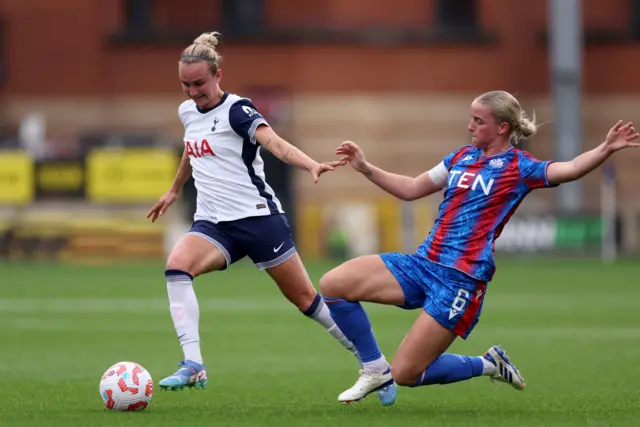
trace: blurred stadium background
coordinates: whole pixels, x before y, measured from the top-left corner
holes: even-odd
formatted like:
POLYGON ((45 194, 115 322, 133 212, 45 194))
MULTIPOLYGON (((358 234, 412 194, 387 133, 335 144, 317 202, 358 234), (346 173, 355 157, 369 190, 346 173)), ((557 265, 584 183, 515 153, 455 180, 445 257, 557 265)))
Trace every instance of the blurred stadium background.
MULTIPOLYGON (((66 425, 87 421, 71 414, 77 402, 72 398, 48 404, 46 396, 70 357, 76 358, 77 382, 64 383, 71 396, 87 395, 86 405, 98 407, 97 382, 102 369, 123 358, 134 359, 151 370, 156 380, 180 355, 166 306, 162 274, 166 252, 191 223, 195 191, 189 182, 180 202, 156 225, 145 220, 146 211, 171 184, 182 148, 182 128, 176 112, 182 99, 176 64, 182 49, 203 31, 222 32, 223 90, 250 97, 279 133, 318 160, 330 160, 336 145, 347 138, 360 143, 373 163, 389 170, 417 176, 467 140, 468 107, 476 94, 497 88, 510 91, 546 125, 525 147, 540 159, 566 160, 598 144, 618 119, 639 121, 640 0, 625 0, 371 0, 5 0, 0 3, 0 260, 0 313, 3 354, 0 372, 13 385, 28 377, 33 385, 0 392, 9 402, 9 426, 29 422, 66 425), (116 332, 128 327, 135 318, 137 331, 129 334, 140 344, 124 353, 116 332), (30 408, 47 418, 25 417, 30 408)), ((609 166, 574 184, 530 194, 497 243, 498 276, 494 302, 477 334, 461 352, 484 351, 505 324, 528 328, 524 337, 511 330, 508 343, 525 362, 529 376, 546 385, 529 405, 509 395, 509 418, 493 419, 491 425, 551 425, 555 422, 625 425, 636 418, 639 403, 627 401, 637 389, 638 368, 626 369, 624 378, 580 381, 585 371, 595 378, 599 364, 637 360, 638 317, 619 308, 639 296, 637 259, 640 252, 640 191, 637 186, 638 152, 629 152, 610 159, 609 166), (573 366, 575 375, 565 382, 581 389, 575 400, 547 384, 573 366), (552 341, 569 357, 555 365, 538 361, 552 341), (593 342, 615 347, 622 360, 603 355, 593 342), (576 355, 592 357, 576 366, 576 355)), ((288 168, 263 151, 269 180, 288 210, 297 244, 314 280, 342 259, 366 253, 414 249, 432 226, 440 198, 433 197, 407 204, 391 199, 349 168, 325 175, 316 186, 304 172, 288 168)), ((242 262, 237 268, 200 282, 221 282, 219 286, 199 286, 204 318, 204 349, 237 371, 217 373, 243 397, 241 386, 253 374, 237 351, 251 351, 234 338, 236 332, 253 334, 263 348, 261 364, 325 381, 320 389, 268 377, 279 388, 326 394, 329 405, 355 369, 334 345, 287 306, 267 278, 242 262), (332 381, 295 357, 326 365, 325 356, 337 360, 330 370, 343 374, 332 381), (293 344, 279 327, 309 338, 309 355, 293 344), (261 315, 260 297, 272 302, 267 322, 261 315)), ((305 398, 272 395, 266 418, 254 418, 238 409, 239 424, 313 424, 314 417, 348 417, 344 411, 297 412, 305 398)), ((458 386, 432 392, 429 410, 437 413, 438 403, 454 409, 447 415, 428 414, 435 422, 483 424, 465 405, 492 404, 494 397, 475 390, 461 401, 453 399, 458 386)), ((383 322, 376 330, 390 357, 414 315, 381 309, 371 316, 383 322)), ((245 395, 246 402, 198 398, 197 403, 220 412, 239 402, 266 411, 245 395)), ((392 421, 391 414, 378 412, 347 423, 375 425, 392 421)), ((191 403, 159 396, 158 411, 191 403)), ((408 411, 407 422, 424 414, 408 411)))
MULTIPOLYGON (((281 134, 319 160, 332 159, 334 146, 348 138, 363 145, 371 161, 393 171, 416 175, 465 142, 469 103, 479 92, 499 88, 515 93, 528 111, 534 110, 545 126, 526 147, 537 157, 565 160, 599 143, 617 118, 633 119, 640 98, 635 56, 640 29, 640 7, 638 1, 528 1, 526 14, 520 13, 523 2, 494 0, 398 0, 392 8, 369 0, 302 2, 268 0, 123 0, 104 2, 78 0, 6 1, 2 5, 0 180, 3 227, 0 254, 9 259, 35 258, 162 259, 168 244, 190 223, 194 193, 187 187, 182 207, 157 226, 145 223, 143 212, 166 190, 173 177, 182 142, 181 126, 176 111, 182 98, 175 65, 182 48, 203 31, 218 30, 223 33, 224 89, 251 97, 281 134)), ((284 200, 294 225, 300 250, 308 259, 414 248, 431 226, 438 196, 403 207, 348 169, 324 176, 319 186, 313 186, 303 172, 291 170, 266 154, 269 180, 284 200)), ((608 227, 601 222, 603 176, 600 170, 577 185, 534 193, 522 207, 498 245, 503 251, 544 252, 558 250, 598 256, 608 227)), ((633 180, 635 156, 622 154, 612 161, 610 197, 616 221, 615 249, 628 254, 638 251, 640 194, 633 180)))

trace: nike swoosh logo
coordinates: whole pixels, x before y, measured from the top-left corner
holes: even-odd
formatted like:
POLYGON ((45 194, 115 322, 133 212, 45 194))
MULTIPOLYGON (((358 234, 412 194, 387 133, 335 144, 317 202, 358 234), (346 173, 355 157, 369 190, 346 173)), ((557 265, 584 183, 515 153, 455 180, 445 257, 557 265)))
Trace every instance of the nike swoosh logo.
POLYGON ((274 247, 273 250, 274 253, 279 251, 282 247, 284 244, 284 242, 282 242, 278 247, 274 247))

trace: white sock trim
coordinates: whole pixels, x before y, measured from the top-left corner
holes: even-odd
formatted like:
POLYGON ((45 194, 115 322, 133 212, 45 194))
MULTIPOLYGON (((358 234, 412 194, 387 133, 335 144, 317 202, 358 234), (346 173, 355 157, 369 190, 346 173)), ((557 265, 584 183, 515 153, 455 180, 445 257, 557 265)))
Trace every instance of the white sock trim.
POLYGON ((482 361, 483 365, 483 370, 482 375, 489 375, 491 376, 495 374, 497 369, 497 366, 493 363, 488 360, 484 357, 480 357, 482 361))
POLYGON ((367 362, 362 363, 364 371, 367 371, 381 374, 389 369, 389 364, 383 354, 381 357, 373 361, 367 362))

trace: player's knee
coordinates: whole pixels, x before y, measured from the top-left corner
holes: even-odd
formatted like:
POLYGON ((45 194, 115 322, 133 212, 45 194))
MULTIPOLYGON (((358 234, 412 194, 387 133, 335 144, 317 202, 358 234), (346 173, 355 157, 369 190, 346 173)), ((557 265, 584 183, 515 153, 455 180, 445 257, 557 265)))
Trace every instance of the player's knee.
POLYGON ((339 267, 326 273, 320 280, 319 284, 322 295, 327 297, 336 298, 342 298, 351 301, 360 301, 363 296, 359 280, 354 280, 352 275, 345 269, 339 267))
POLYGON ((391 370, 392 376, 397 385, 402 386, 413 386, 416 382, 421 373, 404 364, 396 363, 392 363, 391 370))
POLYGON ((189 273, 192 277, 196 277, 199 273, 196 268, 196 264, 191 256, 190 258, 186 253, 180 251, 172 252, 169 256, 165 268, 167 270, 174 270, 183 271, 189 273))
POLYGON ((319 285, 321 293, 324 296, 332 298, 344 298, 343 291, 340 280, 339 279, 339 275, 335 273, 335 270, 332 270, 322 276, 319 282, 319 285))
POLYGON ((284 296, 300 310, 304 312, 313 304, 317 296, 317 292, 311 283, 303 280, 295 281, 288 280, 283 282, 282 281, 275 280, 284 296))

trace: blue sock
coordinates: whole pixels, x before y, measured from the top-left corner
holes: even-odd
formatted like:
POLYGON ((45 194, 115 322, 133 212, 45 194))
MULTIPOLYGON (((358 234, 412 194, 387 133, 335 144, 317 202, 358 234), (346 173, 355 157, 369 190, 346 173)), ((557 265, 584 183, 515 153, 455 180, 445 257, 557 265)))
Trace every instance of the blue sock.
POLYGON ((417 380, 414 387, 423 385, 442 384, 448 384, 470 379, 479 376, 483 375, 483 363, 481 357, 473 357, 444 353, 437 358, 425 371, 417 380))
POLYGON ((331 315, 330 311, 320 294, 316 294, 315 299, 307 309, 303 311, 301 311, 304 315, 322 325, 330 334, 334 338, 344 347, 357 357, 358 357, 357 350, 353 344, 340 329, 331 315))
POLYGON ((355 345, 362 363, 372 362, 382 357, 381 351, 374 336, 370 322, 366 313, 359 302, 352 302, 339 298, 333 298, 323 297, 326 303, 336 324, 342 331, 349 341, 355 345))

